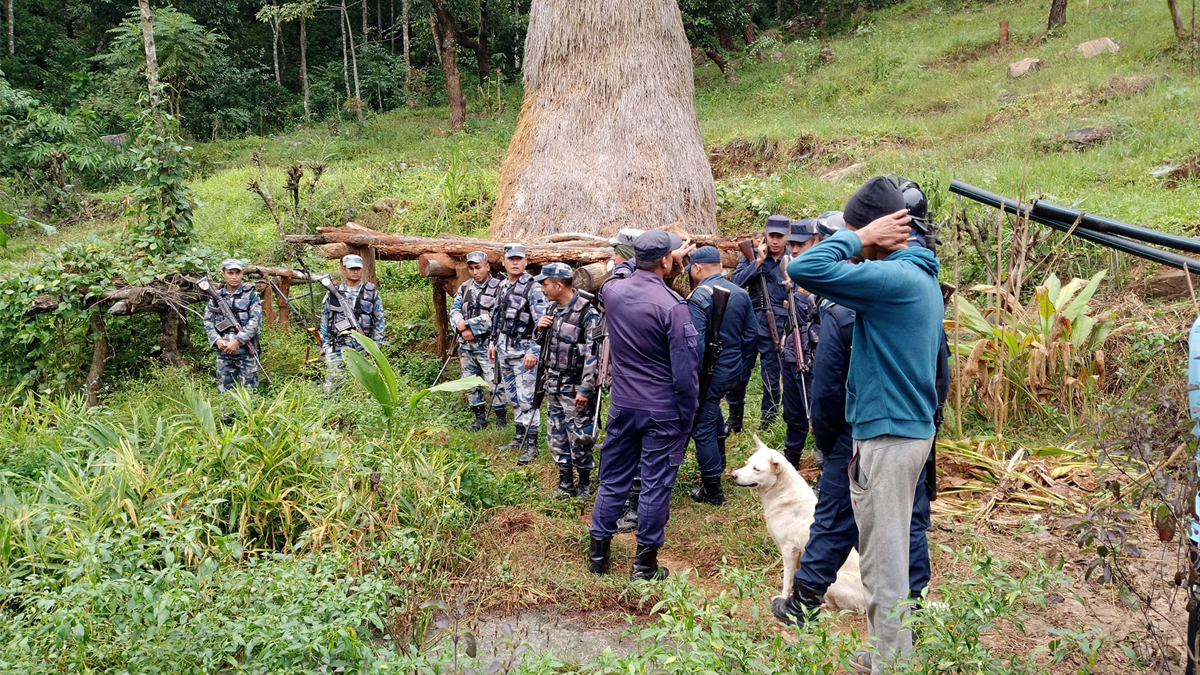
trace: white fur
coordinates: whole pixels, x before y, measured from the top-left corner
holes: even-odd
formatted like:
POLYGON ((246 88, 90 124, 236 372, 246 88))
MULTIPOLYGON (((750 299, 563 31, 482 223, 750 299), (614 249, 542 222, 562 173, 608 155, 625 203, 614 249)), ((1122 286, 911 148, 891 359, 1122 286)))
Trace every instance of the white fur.
MULTIPOLYGON (((817 499, 812 489, 780 452, 768 447, 755 435, 757 450, 742 467, 733 472, 734 482, 744 487, 753 487, 758 490, 763 506, 767 529, 779 548, 783 559, 783 575, 782 594, 785 598, 791 594, 794 574, 810 535, 817 499)), ((859 555, 855 548, 837 574, 837 580, 825 593, 825 602, 832 608, 865 613, 865 594, 860 576, 859 555)))

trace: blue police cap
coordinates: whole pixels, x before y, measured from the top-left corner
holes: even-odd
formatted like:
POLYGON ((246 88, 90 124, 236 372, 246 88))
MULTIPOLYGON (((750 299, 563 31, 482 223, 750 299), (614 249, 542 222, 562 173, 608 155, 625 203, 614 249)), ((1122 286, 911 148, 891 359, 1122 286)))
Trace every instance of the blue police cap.
POLYGON ((222 262, 222 270, 229 270, 234 269, 239 270, 243 270, 243 263, 237 259, 232 258, 226 259, 222 262))
POLYGON ((540 282, 548 278, 563 279, 573 278, 573 269, 568 265, 564 263, 549 263, 542 267, 541 273, 534 277, 535 281, 540 282))
POLYGON ((790 221, 786 216, 778 215, 772 215, 767 218, 765 230, 767 234, 777 234, 788 235, 790 230, 790 221))
POLYGON ((343 255, 341 262, 342 266, 348 269, 359 268, 363 268, 363 261, 360 255, 349 254, 344 256, 343 255))
POLYGON ((520 243, 509 243, 504 246, 503 250, 505 258, 522 258, 526 257, 526 250, 524 245, 520 243))
POLYGON ((720 263, 721 257, 719 250, 712 246, 703 246, 693 252, 690 256, 690 262, 684 269, 684 273, 688 272, 693 264, 720 263))
POLYGON ((805 218, 801 220, 790 223, 790 233, 785 241, 791 243, 804 243, 817 233, 818 229, 817 218, 805 218))
POLYGON ((472 251, 467 254, 466 259, 468 263, 482 263, 488 261, 487 253, 480 251, 472 251))
POLYGON ((682 239, 676 235, 657 228, 646 232, 636 238, 634 242, 635 259, 640 260, 659 260, 683 245, 682 239))

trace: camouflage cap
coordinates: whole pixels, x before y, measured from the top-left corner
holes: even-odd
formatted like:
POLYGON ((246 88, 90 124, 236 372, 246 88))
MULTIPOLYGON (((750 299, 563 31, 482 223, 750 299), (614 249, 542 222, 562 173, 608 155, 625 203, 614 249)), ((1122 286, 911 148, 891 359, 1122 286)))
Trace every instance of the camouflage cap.
POLYGON ((224 259, 221 266, 223 270, 228 270, 235 269, 240 271, 244 269, 243 263, 239 260, 234 258, 224 259))
POLYGON ((535 281, 540 282, 548 278, 563 279, 568 279, 573 278, 574 270, 568 265, 564 263, 550 263, 542 267, 541 273, 534 277, 535 281))

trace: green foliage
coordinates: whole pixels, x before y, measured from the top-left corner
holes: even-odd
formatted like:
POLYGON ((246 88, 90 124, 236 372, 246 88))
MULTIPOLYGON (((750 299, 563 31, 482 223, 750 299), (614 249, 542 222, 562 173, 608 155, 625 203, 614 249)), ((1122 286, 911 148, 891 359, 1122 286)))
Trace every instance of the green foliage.
POLYGON ((132 195, 130 214, 138 220, 128 244, 135 254, 157 257, 180 252, 191 245, 193 236, 193 212, 195 205, 193 193, 186 183, 190 161, 185 153, 191 149, 184 146, 171 135, 148 134, 141 151, 141 157, 135 170, 140 174, 141 180, 132 195))
POLYGON ((1088 315, 1089 303, 1107 272, 1101 270, 1089 280, 1074 279, 1064 287, 1053 273, 1036 289, 1034 299, 1025 305, 1001 286, 978 286, 973 289, 995 296, 997 305, 989 308, 987 317, 961 294, 957 296, 957 310, 961 318, 959 327, 976 339, 958 344, 959 356, 965 357, 961 377, 973 387, 970 399, 987 408, 991 422, 1002 429, 1010 415, 1046 414, 1042 406, 1053 405, 1072 414, 1077 403, 1087 410, 1094 408, 1096 392, 1104 372, 1103 344, 1114 331, 1113 321, 1088 315))

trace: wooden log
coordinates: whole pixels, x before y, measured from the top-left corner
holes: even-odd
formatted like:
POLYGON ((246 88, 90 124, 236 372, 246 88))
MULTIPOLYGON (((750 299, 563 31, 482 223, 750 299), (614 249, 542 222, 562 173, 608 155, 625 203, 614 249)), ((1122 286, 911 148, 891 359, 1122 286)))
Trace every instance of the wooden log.
POLYGON ((186 362, 180 352, 179 343, 180 330, 178 325, 182 320, 178 312, 171 307, 159 313, 162 332, 158 340, 162 353, 163 358, 169 365, 177 367, 184 367, 186 362))
POLYGON ((258 277, 274 276, 279 278, 305 282, 310 281, 316 282, 318 277, 323 276, 314 272, 314 276, 311 280, 306 273, 300 270, 265 266, 247 266, 243 271, 245 276, 258 277))
POLYGON ((447 295, 443 277, 431 277, 435 320, 436 347, 440 358, 445 358, 450 348, 449 339, 449 319, 446 299, 447 295))
POLYGON ((598 290, 601 285, 610 275, 606 263, 594 263, 577 268, 574 273, 574 288, 594 293, 598 290))
MULTIPOLYGON (((405 260, 418 259, 420 255, 441 253, 457 258, 464 258, 470 251, 481 250, 487 253, 492 263, 500 263, 504 244, 481 240, 452 240, 400 235, 371 235, 327 229, 316 235, 288 235, 284 238, 289 242, 313 245, 345 244, 352 248, 358 246, 375 247, 377 259, 392 260, 405 260)), ((611 254, 602 248, 588 248, 551 245, 532 245, 527 248, 527 260, 532 265, 539 265, 551 262, 572 262, 586 264, 606 260, 611 254)), ((327 258, 333 258, 344 249, 340 247, 328 247, 323 251, 327 258)))
POLYGON ((351 245, 351 252, 362 257, 363 263, 363 280, 373 284, 377 284, 376 271, 376 256, 374 247, 368 244, 359 244, 355 245, 351 245))
POLYGON ((419 269, 420 274, 427 277, 457 277, 459 267, 465 267, 465 263, 458 261, 445 253, 436 253, 434 254, 423 254, 418 257, 419 269))
POLYGON ((97 310, 92 312, 89 321, 93 338, 93 354, 91 364, 85 382, 85 389, 86 403, 90 408, 99 405, 98 393, 99 381, 103 373, 107 358, 108 342, 105 326, 104 313, 97 310))

